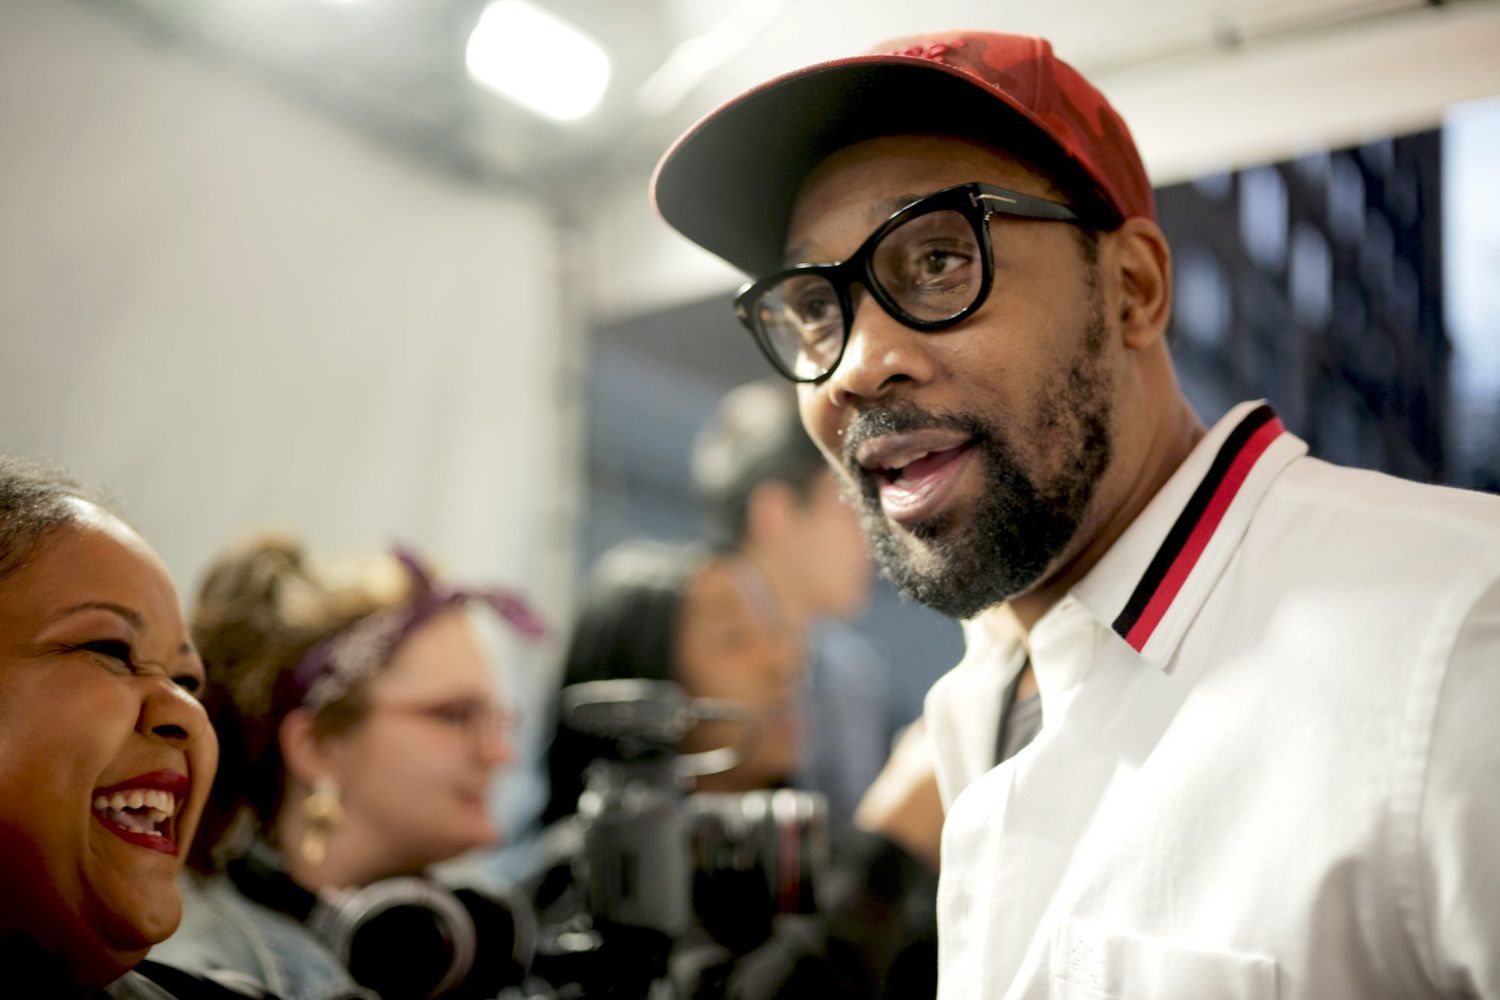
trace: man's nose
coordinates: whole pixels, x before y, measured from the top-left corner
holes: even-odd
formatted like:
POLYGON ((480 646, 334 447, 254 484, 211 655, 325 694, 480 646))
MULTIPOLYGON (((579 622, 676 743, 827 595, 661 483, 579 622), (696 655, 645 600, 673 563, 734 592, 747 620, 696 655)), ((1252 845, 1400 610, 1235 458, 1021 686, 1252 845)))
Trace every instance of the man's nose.
POLYGON ((933 377, 934 365, 926 335, 903 324, 892 316, 863 288, 852 289, 853 313, 848 340, 842 358, 823 388, 834 404, 840 406, 883 398, 895 386, 905 383, 925 383, 933 377))

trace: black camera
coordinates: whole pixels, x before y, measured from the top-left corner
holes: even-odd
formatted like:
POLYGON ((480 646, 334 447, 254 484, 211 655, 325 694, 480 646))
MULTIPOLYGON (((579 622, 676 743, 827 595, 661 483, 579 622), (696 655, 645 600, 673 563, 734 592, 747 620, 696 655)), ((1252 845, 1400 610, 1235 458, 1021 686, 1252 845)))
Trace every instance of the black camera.
POLYGON ((750 714, 730 703, 688 697, 670 681, 613 680, 574 685, 562 693, 563 724, 596 744, 572 826, 576 837, 571 869, 578 911, 540 943, 539 964, 553 967, 552 977, 580 982, 586 996, 646 996, 678 966, 692 963, 684 951, 698 946, 699 953, 743 954, 767 939, 777 915, 816 912, 819 877, 828 867, 828 818, 823 796, 787 788, 734 794, 687 793, 693 778, 729 770, 749 753, 757 734, 750 714), (682 753, 682 741, 698 723, 723 719, 740 725, 739 743, 700 753, 682 753))

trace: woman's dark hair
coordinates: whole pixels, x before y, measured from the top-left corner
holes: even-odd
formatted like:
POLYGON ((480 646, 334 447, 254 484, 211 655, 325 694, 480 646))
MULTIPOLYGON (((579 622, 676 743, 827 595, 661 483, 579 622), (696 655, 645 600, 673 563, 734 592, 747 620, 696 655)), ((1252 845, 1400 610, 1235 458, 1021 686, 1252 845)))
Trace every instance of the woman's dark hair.
POLYGON ((15 458, 0 455, 0 580, 22 568, 48 535, 77 516, 77 512, 70 502, 79 500, 103 506, 75 482, 57 470, 15 458))
MULTIPOLYGON (((611 549, 596 564, 571 633, 563 671, 562 686, 591 681, 617 679, 673 680, 677 674, 676 643, 681 611, 687 592, 709 560, 709 553, 699 546, 649 541, 630 541, 611 549)), ((584 769, 600 750, 598 743, 566 727, 556 713, 557 725, 548 756, 550 795, 542 820, 546 824, 573 813, 582 790, 584 769)))
MULTIPOLYGON (((410 579, 391 555, 314 559, 291 537, 271 533, 254 536, 220 554, 211 565, 200 588, 191 619, 192 637, 205 665, 207 680, 203 700, 221 745, 219 767, 190 861, 199 870, 213 870, 242 851, 250 835, 268 835, 280 811, 286 782, 278 732, 287 715, 301 704, 303 693, 294 682, 293 671, 315 645, 338 634, 369 614, 404 603, 410 595, 410 579)), ((313 720, 314 732, 328 737, 348 730, 368 714, 361 684, 319 710, 313 720)))

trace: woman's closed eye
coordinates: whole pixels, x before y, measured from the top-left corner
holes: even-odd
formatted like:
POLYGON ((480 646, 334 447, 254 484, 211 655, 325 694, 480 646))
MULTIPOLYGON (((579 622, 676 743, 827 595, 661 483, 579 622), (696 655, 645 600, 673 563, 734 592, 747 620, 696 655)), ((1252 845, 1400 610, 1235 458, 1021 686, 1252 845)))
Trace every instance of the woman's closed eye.
POLYGON ((83 651, 89 652, 105 658, 117 661, 128 670, 133 673, 137 669, 133 654, 133 650, 129 643, 122 640, 107 639, 105 640, 95 640, 77 644, 74 648, 83 651))
POLYGON ((177 685, 195 696, 199 695, 204 683, 203 678, 196 673, 184 671, 173 675, 172 680, 177 685))
MULTIPOLYGON (((132 674, 138 673, 142 664, 135 659, 134 650, 127 641, 115 639, 103 639, 77 644, 74 648, 116 661, 127 671, 132 674)), ((189 692, 196 693, 202 688, 203 680, 197 673, 190 670, 182 670, 171 675, 172 682, 189 692)))

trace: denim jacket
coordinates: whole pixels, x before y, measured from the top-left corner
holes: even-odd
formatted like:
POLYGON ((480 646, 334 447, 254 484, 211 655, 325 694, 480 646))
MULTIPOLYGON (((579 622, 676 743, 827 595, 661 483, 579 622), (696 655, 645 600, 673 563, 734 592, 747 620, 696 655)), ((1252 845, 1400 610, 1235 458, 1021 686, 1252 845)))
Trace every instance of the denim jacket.
POLYGON ((304 925, 244 897, 227 877, 219 875, 206 880, 185 874, 181 880, 184 907, 182 924, 172 937, 152 950, 150 958, 224 982, 258 986, 285 1000, 380 1000, 376 994, 356 983, 334 955, 304 925))

